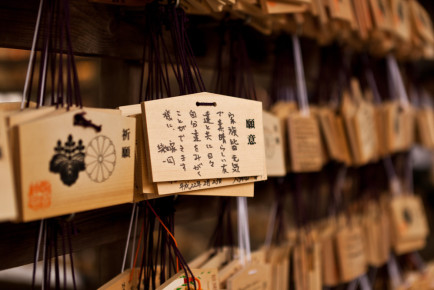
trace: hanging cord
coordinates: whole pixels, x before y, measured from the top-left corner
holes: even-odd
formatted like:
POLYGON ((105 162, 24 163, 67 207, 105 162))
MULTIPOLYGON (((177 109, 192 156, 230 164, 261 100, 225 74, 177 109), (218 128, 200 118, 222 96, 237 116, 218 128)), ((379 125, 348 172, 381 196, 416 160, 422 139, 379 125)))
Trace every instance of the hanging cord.
MULTIPOLYGON (((135 219, 135 213, 137 205, 135 202, 133 205, 130 221, 127 237, 126 241, 126 245, 125 247, 123 261, 121 271, 121 273, 123 273, 125 269, 126 261, 128 250, 129 244, 131 237, 131 232, 133 224, 133 222, 135 219)), ((132 247, 134 250, 134 243, 132 247)))
POLYGON ((42 287, 41 285, 42 290, 45 290, 46 284, 46 280, 47 272, 46 274, 47 269, 46 265, 47 261, 46 257, 47 245, 47 234, 48 222, 47 222, 45 227, 44 228, 44 236, 43 241, 44 239, 43 246, 43 263, 44 267, 43 270, 42 283, 42 287))
POLYGON ((48 7, 46 13, 47 14, 46 19, 43 19, 42 30, 42 43, 41 58, 40 62, 41 62, 40 68, 38 85, 37 100, 37 107, 43 106, 44 100, 47 71, 48 58, 49 38, 50 40, 49 33, 50 29, 52 25, 53 15, 52 7, 51 3, 46 4, 48 7))
POLYGON ((247 202, 247 197, 237 197, 238 219, 238 237, 240 260, 241 264, 244 265, 251 262, 251 253, 250 242, 248 217, 247 202))
MULTIPOLYGON (((138 242, 136 252, 135 250, 135 255, 132 267, 130 268, 135 269, 141 245, 141 240, 142 240, 145 228, 144 225, 146 221, 144 221, 143 225, 142 225, 140 233, 138 242)), ((133 277, 133 272, 131 272, 130 275, 129 281, 131 282, 133 277)), ((140 272, 139 278, 139 282, 140 284, 141 274, 140 272)))
POLYGON ((281 239, 278 234, 282 235, 285 230, 283 224, 283 206, 285 202, 284 186, 285 178, 278 178, 274 183, 274 198, 272 207, 269 218, 265 242, 265 247, 268 251, 273 243, 278 244, 280 243, 281 239))
POLYGON ((40 222, 39 230, 38 233, 38 237, 36 241, 35 251, 34 258, 33 270, 32 279, 32 289, 35 289, 35 280, 36 276, 37 266, 39 260, 40 250, 42 242, 42 238, 44 231, 45 225, 45 221, 43 218, 40 222))
POLYGON ((300 112, 305 115, 309 115, 309 108, 307 92, 305 78, 303 62, 299 40, 298 35, 292 35, 292 39, 294 55, 295 68, 296 72, 296 78, 297 96, 300 112))
MULTIPOLYGON (((135 269, 133 268, 134 258, 134 253, 135 245, 137 237, 137 228, 139 220, 139 215, 140 207, 137 207, 137 203, 136 206, 136 211, 134 221, 134 231, 133 242, 131 248, 131 252, 130 267, 131 269, 135 269)), ((139 242, 138 244, 140 244, 139 242)))
POLYGON ((209 245, 210 248, 219 249, 223 248, 225 246, 229 246, 232 253, 234 244, 232 228, 231 213, 231 207, 232 199, 229 197, 220 197, 219 200, 218 214, 217 223, 213 233, 210 240, 209 245))
MULTIPOLYGON (((159 216, 155 211, 149 202, 150 201, 146 201, 146 204, 158 220, 160 222, 161 226, 163 226, 167 233, 172 239, 176 247, 178 247, 178 245, 175 238, 174 237, 171 232, 163 222, 159 216)), ((177 271, 179 271, 179 262, 177 257, 177 263, 176 261, 177 267, 177 271)))
MULTIPOLYGON (((145 289, 149 289, 149 284, 152 284, 152 289, 156 288, 155 280, 156 276, 156 264, 158 260, 158 256, 154 258, 149 254, 154 252, 153 234, 155 219, 158 219, 160 225, 158 234, 157 249, 155 252, 161 252, 160 261, 164 265, 163 259, 166 260, 165 249, 161 248, 166 244, 170 245, 176 257, 176 272, 179 272, 179 265, 183 269, 188 281, 194 281, 200 283, 193 275, 186 262, 179 251, 177 243, 173 235, 173 231, 174 227, 173 222, 173 217, 161 218, 153 208, 149 201, 146 201, 146 208, 145 213, 148 218, 145 218, 142 230, 145 229, 145 224, 148 224, 147 228, 148 238, 145 239, 145 248, 143 253, 141 271, 140 269, 139 281, 141 281, 142 273, 145 272, 145 278, 144 283, 145 289), (165 242, 165 236, 171 237, 165 242), (147 259, 147 264, 146 271, 144 266, 147 259), (145 256, 146 252, 148 253, 147 257, 145 256), (189 274, 192 279, 192 280, 189 279, 189 274), (145 249, 147 244, 147 250, 145 249)), ((164 284, 165 277, 162 266, 160 274, 160 282, 164 284)), ((140 282, 137 289, 140 289, 140 282)), ((196 290, 196 285, 193 286, 196 290)))
MULTIPOLYGON (((382 158, 382 160, 389 182, 389 186, 392 194, 396 196, 402 194, 402 187, 395 169, 390 155, 387 155, 382 158)), ((364 55, 362 60, 363 60, 365 76, 368 84, 373 94, 375 104, 381 104, 382 100, 377 84, 375 80, 373 72, 371 68, 370 61, 367 55, 364 55)), ((396 64, 393 57, 389 56, 387 60, 388 62, 389 74, 391 75, 394 68, 396 64)), ((390 86, 390 90, 392 90, 394 86, 390 86)), ((390 81, 393 77, 389 77, 390 81)))
POLYGON ((63 106, 66 101, 67 108, 73 105, 82 107, 82 100, 80 92, 77 70, 74 58, 70 33, 70 20, 69 1, 65 0, 59 1, 49 0, 45 1, 41 0, 40 2, 29 61, 24 88, 21 108, 28 107, 30 103, 32 86, 36 61, 36 47, 39 39, 41 41, 41 45, 39 75, 37 90, 37 107, 43 106, 45 102, 46 89, 48 79, 51 79, 51 105, 63 106), (66 53, 67 65, 64 69, 63 63, 64 59, 63 54, 63 46, 66 39, 66 53), (63 76, 65 68, 67 75, 66 82, 66 99, 62 96, 65 94, 63 76), (58 52, 54 51, 56 43, 53 39, 58 39, 58 52), (57 84, 56 81, 56 68, 57 70, 57 84), (60 55, 57 59, 57 53, 60 55))
POLYGON ((26 102, 26 98, 30 99, 29 91, 31 84, 31 76, 34 68, 35 62, 35 60, 36 46, 39 34, 39 30, 42 14, 44 4, 44 0, 40 0, 35 28, 32 43, 29 61, 26 76, 24 87, 22 100, 21 105, 21 109, 24 109, 26 102))
POLYGON ((404 83, 401 75, 399 69, 396 59, 391 53, 387 57, 387 63, 389 75, 390 85, 390 90, 398 95, 398 98, 401 105, 405 108, 409 106, 409 101, 407 93, 405 89, 404 83), (395 90, 396 87, 396 92, 395 90))

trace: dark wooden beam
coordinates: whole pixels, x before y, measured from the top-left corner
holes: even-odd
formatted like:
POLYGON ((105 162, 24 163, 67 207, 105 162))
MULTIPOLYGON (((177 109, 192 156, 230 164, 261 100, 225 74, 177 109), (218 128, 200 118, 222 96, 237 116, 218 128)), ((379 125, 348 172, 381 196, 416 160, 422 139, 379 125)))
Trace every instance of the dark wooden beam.
MULTIPOLYGON (((78 234, 72 237, 73 250, 78 251, 87 248, 91 248, 106 244, 126 239, 128 228, 132 208, 132 204, 127 204, 75 214, 74 221, 78 234)), ((0 224, 0 270, 20 266, 34 262, 34 254, 40 223, 40 221, 34 222, 17 224, 11 223, 4 223, 0 224)), ((59 254, 62 250, 61 245, 59 242, 59 254)))
MULTIPOLYGON (((133 10, 132 14, 130 9, 122 7, 109 5, 90 3, 85 0, 70 0, 71 6, 71 36, 75 53, 79 55, 114 57, 125 59, 141 59, 143 39, 142 33, 132 19, 140 14, 133 10)), ((39 3, 37 0, 1 0, 0 5, 0 47, 24 49, 30 49, 36 22, 39 3)))

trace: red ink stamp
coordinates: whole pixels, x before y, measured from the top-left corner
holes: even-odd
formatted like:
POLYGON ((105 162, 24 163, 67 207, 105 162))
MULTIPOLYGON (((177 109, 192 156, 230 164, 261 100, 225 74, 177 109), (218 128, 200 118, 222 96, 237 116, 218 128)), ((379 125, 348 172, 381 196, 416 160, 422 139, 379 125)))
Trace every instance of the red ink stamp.
POLYGON ((48 181, 39 181, 41 182, 34 183, 30 185, 29 190, 29 195, 28 206, 30 209, 37 210, 45 209, 50 207, 51 205, 51 183, 48 181))

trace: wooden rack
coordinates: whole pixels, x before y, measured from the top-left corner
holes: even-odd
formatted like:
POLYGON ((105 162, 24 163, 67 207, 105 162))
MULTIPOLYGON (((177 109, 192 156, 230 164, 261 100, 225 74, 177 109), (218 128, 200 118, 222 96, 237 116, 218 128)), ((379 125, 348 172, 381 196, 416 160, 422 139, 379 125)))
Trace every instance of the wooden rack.
MULTIPOLYGON (((97 102, 100 106, 109 107, 137 103, 138 97, 137 82, 140 69, 143 43, 143 35, 139 28, 142 19, 138 18, 140 8, 130 8, 90 3, 85 0, 71 0, 71 35, 75 53, 82 56, 95 57, 101 57, 101 84, 97 102)), ((75 220, 79 233, 73 240, 73 247, 75 251, 99 246, 125 240, 132 204, 126 204, 77 214, 75 220)), ((35 0, 1 0, 0 5, 0 47, 23 49, 30 49, 32 41, 39 1, 35 0)), ((33 262, 36 235, 39 228, 39 221, 22 224, 6 223, 0 224, 0 270, 22 265, 33 262)), ((177 220, 181 223, 191 223, 199 219, 208 218, 210 224, 216 212, 216 199, 209 197, 187 197, 181 198, 177 210, 177 220), (206 203, 206 207, 201 206, 206 203)), ((430 0, 420 1, 431 15, 434 15, 434 2, 430 0)), ((209 68, 213 65, 203 56, 199 61, 200 66, 209 68)), ((257 205, 265 199, 257 195, 252 203, 257 205)), ((265 67, 271 67, 271 61, 263 60, 261 65, 265 67)), ((208 22, 209 18, 197 17, 194 20, 208 22)), ((201 28, 205 30, 209 28, 205 25, 201 28)), ((118 251, 117 256, 122 255, 122 251, 118 251)), ((114 277, 110 272, 107 278, 114 277)), ((122 259, 118 257, 112 261, 122 259)))

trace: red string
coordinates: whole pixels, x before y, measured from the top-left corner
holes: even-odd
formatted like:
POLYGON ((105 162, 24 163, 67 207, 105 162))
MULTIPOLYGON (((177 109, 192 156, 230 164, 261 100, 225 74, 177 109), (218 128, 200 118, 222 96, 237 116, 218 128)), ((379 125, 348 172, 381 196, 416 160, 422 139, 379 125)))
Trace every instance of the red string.
MULTIPOLYGON (((152 207, 148 200, 146 202, 148 206, 154 214, 159 221, 161 225, 162 225, 173 240, 175 244, 175 245, 178 249, 178 245, 176 240, 170 231, 166 226, 164 223, 152 207)), ((176 258, 177 272, 179 272, 179 261, 177 256, 176 258)))
POLYGON ((139 239, 137 246, 135 257, 133 265, 133 269, 131 269, 131 271, 129 281, 130 282, 132 281, 134 270, 135 269, 138 256, 138 255, 140 248, 140 244, 143 236, 144 230, 144 226, 143 224, 141 230, 140 234, 139 239))

